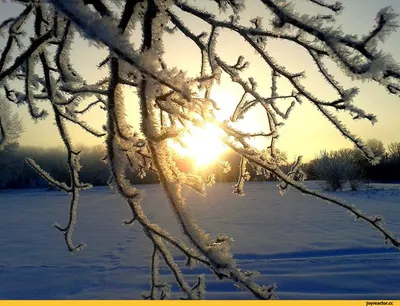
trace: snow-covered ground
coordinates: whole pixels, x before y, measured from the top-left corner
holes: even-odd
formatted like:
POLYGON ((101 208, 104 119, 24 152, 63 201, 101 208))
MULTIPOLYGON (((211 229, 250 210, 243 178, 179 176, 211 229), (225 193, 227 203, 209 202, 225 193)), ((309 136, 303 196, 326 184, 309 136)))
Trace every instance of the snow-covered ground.
MULTIPOLYGON (((246 197, 238 197, 232 194, 231 184, 215 184, 207 197, 201 197, 186 189, 185 195, 201 226, 214 236, 224 232, 235 239, 233 250, 240 267, 245 270, 256 270, 260 272, 259 283, 268 284, 274 281, 278 286, 278 296, 282 299, 400 299, 400 251, 385 247, 382 236, 364 222, 354 222, 349 213, 335 206, 291 190, 283 196, 279 194, 275 183, 248 183, 246 189, 246 197)), ((74 255, 68 254, 61 234, 51 225, 55 222, 65 224, 68 212, 68 195, 59 192, 39 190, 5 191, 0 194, 0 299, 140 299, 140 293, 149 289, 149 267, 151 247, 139 226, 129 227, 121 225, 121 220, 131 217, 129 211, 119 196, 104 187, 83 192, 80 199, 79 216, 74 238, 75 243, 86 242, 88 247, 74 255)), ((371 214, 380 213, 385 216, 388 229, 400 236, 400 185, 373 185, 373 189, 357 193, 343 192, 336 194, 371 214)), ((142 185, 146 192, 144 208, 150 218, 164 226, 171 232, 181 235, 159 185, 142 185)), ((238 290, 229 282, 221 282, 207 272, 207 299, 245 299, 253 297, 238 290)), ((197 268, 185 272, 191 279, 208 270, 197 268)), ((165 277, 170 277, 166 270, 161 270, 165 277)), ((318 188, 317 184, 310 182, 312 188, 318 188)))

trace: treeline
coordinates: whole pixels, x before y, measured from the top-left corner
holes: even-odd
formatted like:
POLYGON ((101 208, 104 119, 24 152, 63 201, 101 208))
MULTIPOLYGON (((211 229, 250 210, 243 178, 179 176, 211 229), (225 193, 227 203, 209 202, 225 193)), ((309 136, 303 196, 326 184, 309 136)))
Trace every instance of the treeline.
MULTIPOLYGON (((42 178, 26 163, 25 158, 30 157, 43 169, 49 173, 58 181, 69 182, 69 173, 66 161, 67 157, 66 151, 61 148, 45 148, 10 145, 0 152, 0 189, 39 188, 44 188, 48 187, 47 182, 42 178)), ((80 173, 80 180, 85 183, 89 183, 95 186, 100 186, 107 185, 110 179, 109 169, 102 159, 105 157, 105 151, 104 146, 99 145, 91 147, 80 147, 81 155, 80 163, 82 167, 80 173)), ((184 171, 194 171, 205 177, 210 173, 214 173, 217 182, 232 182, 237 181, 240 158, 238 155, 232 152, 227 152, 222 158, 230 163, 231 170, 225 173, 221 165, 214 163, 200 169, 195 169, 194 161, 189 159, 182 159, 177 162, 179 168, 184 171)), ((134 184, 143 184, 158 183, 158 178, 155 173, 148 171, 145 177, 141 178, 136 172, 132 173, 127 173, 127 178, 134 184)), ((256 174, 250 166, 248 170, 254 181, 268 180, 264 177, 256 174)))
MULTIPOLYGON (((381 141, 372 139, 366 142, 376 156, 380 158, 380 162, 374 166, 368 162, 358 149, 344 149, 328 152, 321 152, 319 156, 304 165, 303 169, 309 179, 314 179, 330 181, 328 189, 334 190, 341 189, 346 182, 354 185, 356 189, 359 184, 366 181, 387 182, 393 182, 400 181, 400 142, 390 144, 386 149, 381 141)), ((57 181, 69 182, 69 173, 66 161, 67 157, 65 150, 61 148, 46 148, 18 146, 13 143, 0 152, 0 189, 37 188, 47 188, 48 184, 26 163, 25 158, 30 156, 45 170, 51 174, 57 181)), ((82 182, 89 183, 95 186, 107 185, 110 179, 110 174, 107 166, 104 162, 105 150, 104 146, 98 145, 91 147, 80 147, 81 155, 81 167, 80 178, 82 182)), ((239 172, 240 157, 232 151, 228 151, 220 158, 230 163, 230 171, 224 171, 224 165, 216 162, 204 167, 197 169, 193 160, 188 158, 177 161, 178 167, 185 172, 195 172, 206 178, 212 172, 217 182, 236 182, 239 172)), ((143 179, 136 173, 127 173, 127 178, 134 184, 143 184, 158 183, 158 178, 156 174, 149 171, 143 179)), ((267 176, 258 174, 249 164, 247 170, 251 177, 250 181, 264 181, 277 179, 273 175, 267 176)), ((289 169, 291 165, 286 158, 286 154, 281 152, 280 163, 285 170, 289 169)))
MULTIPOLYGON (((21 188, 41 188, 49 186, 45 180, 40 177, 25 161, 26 156, 34 159, 37 164, 53 176, 56 180, 69 182, 69 174, 68 167, 66 163, 67 157, 65 150, 58 148, 24 147, 17 147, 13 144, 12 147, 9 146, 4 150, 0 152, 0 189, 21 188)), ((82 149, 81 162, 82 166, 81 181, 85 182, 89 182, 95 185, 102 185, 107 183, 108 175, 108 171, 106 165, 100 160, 104 156, 101 146, 82 149)))
POLYGON ((376 164, 371 164, 359 149, 341 149, 329 152, 325 151, 321 152, 318 157, 307 163, 304 167, 304 171, 306 172, 308 179, 315 179, 324 181, 326 184, 326 189, 335 191, 341 190, 348 184, 352 190, 356 190, 366 182, 400 182, 400 142, 390 143, 386 149, 382 141, 375 139, 370 139, 365 143, 379 160, 376 164))

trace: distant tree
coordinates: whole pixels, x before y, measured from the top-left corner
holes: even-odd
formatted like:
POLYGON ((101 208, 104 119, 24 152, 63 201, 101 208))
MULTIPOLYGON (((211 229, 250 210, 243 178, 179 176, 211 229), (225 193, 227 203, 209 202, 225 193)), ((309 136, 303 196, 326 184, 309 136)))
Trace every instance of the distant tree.
POLYGON ((18 140, 23 130, 22 120, 17 113, 13 113, 11 107, 10 103, 4 99, 0 95, 0 175, 0 192, 10 180, 14 178, 17 173, 10 167, 18 161, 12 153, 17 149, 18 145, 18 140))
POLYGON ((23 127, 22 120, 17 113, 13 113, 11 108, 11 104, 4 98, 0 96, 0 150, 4 149, 8 144, 15 147, 24 129, 23 127))
POLYGON ((368 139, 366 142, 366 146, 370 148, 376 158, 382 159, 385 155, 386 152, 385 147, 382 141, 377 139, 368 139))
POLYGON ((388 153, 389 157, 394 158, 400 158, 400 142, 393 142, 388 145, 388 153))
POLYGON ((104 145, 97 145, 92 147, 83 146, 79 146, 79 149, 82 153, 81 159, 82 167, 82 179, 87 182, 89 182, 93 185, 106 185, 110 177, 110 173, 108 168, 103 160, 106 155, 106 149, 104 145))
MULTIPOLYGON (((362 141, 348 130, 334 114, 338 109, 356 119, 376 120, 374 115, 365 112, 353 103, 358 93, 358 88, 345 88, 327 68, 334 65, 354 79, 372 81, 385 87, 390 94, 400 95, 400 67, 390 56, 377 47, 397 26, 396 15, 390 7, 378 11, 376 25, 365 35, 357 36, 344 33, 336 23, 333 15, 341 12, 343 7, 340 3, 330 4, 324 0, 306 0, 322 13, 315 15, 301 14, 290 1, 276 0, 259 0, 265 9, 261 17, 252 16, 250 23, 242 22, 245 5, 254 1, 233 0, 182 1, 178 0, 107 1, 103 0, 25 0, 16 2, 22 7, 21 13, 2 22, 0 30, 9 31, 0 58, 0 83, 10 101, 27 106, 32 117, 37 120, 51 113, 66 148, 67 162, 70 178, 65 182, 56 180, 31 158, 26 161, 51 185, 71 194, 69 219, 66 226, 56 226, 64 235, 68 250, 75 251, 83 246, 73 244, 72 233, 75 226, 79 192, 91 186, 80 181, 80 155, 68 131, 67 122, 75 124, 97 137, 105 137, 107 161, 115 188, 132 210, 132 216, 126 223, 139 223, 152 244, 151 287, 146 299, 168 298, 169 286, 160 280, 158 265, 161 259, 171 271, 185 299, 204 299, 205 281, 203 276, 199 276, 197 282, 189 284, 174 258, 171 249, 176 249, 186 257, 189 266, 196 263, 207 267, 220 279, 228 279, 261 300, 275 298, 275 285, 258 285, 253 279, 254 273, 242 271, 235 263, 231 250, 232 239, 223 234, 213 238, 197 225, 182 195, 183 184, 205 195, 207 187, 214 182, 213 176, 204 179, 195 173, 181 171, 175 163, 176 154, 169 141, 182 142, 183 134, 195 126, 201 128, 206 124, 212 124, 220 130, 221 140, 241 157, 235 192, 241 195, 246 181, 251 178, 247 167, 252 166, 258 173, 273 174, 280 180, 281 192, 291 186, 302 192, 338 205, 376 228, 387 241, 399 248, 400 244, 385 228, 380 217, 369 216, 343 201, 307 188, 295 178, 302 178, 300 157, 287 172, 283 171, 276 154, 276 143, 282 123, 290 117, 292 109, 301 102, 309 102, 370 160, 375 160, 372 152, 362 141), (149 220, 142 208, 142 194, 126 177, 127 168, 139 173, 150 172, 156 173, 181 228, 187 239, 183 242, 149 220), (335 93, 330 99, 324 99, 303 81, 307 72, 294 72, 288 69, 285 62, 278 62, 272 55, 269 44, 277 40, 301 49, 315 65, 322 81, 331 86, 335 93), (109 53, 97 66, 109 72, 105 78, 92 83, 80 76, 70 53, 76 35, 82 35, 94 45, 109 53), (258 87, 256 79, 246 77, 247 59, 241 55, 235 61, 222 55, 216 46, 219 42, 218 33, 229 31, 243 38, 243 44, 251 48, 265 62, 262 83, 258 87), (197 46, 201 57, 197 66, 197 76, 191 77, 180 68, 170 67, 164 55, 164 42, 177 32, 197 46), (226 76, 242 91, 230 120, 220 122, 216 118, 217 103, 211 99, 212 90, 218 86, 222 76, 226 76), (263 113, 269 129, 255 134, 239 129, 234 123, 249 115, 247 111, 257 106, 263 113), (137 95, 141 127, 140 133, 132 129, 125 116, 124 87, 137 95), (84 114, 98 106, 106 112, 107 118, 103 130, 96 130, 84 120, 84 114), (269 141, 266 150, 256 149, 249 140, 262 137, 269 141), (201 33, 188 25, 190 18, 202 21, 208 31, 201 33), (41 110, 39 106, 43 101, 52 106, 50 111, 41 110), (140 44, 133 43, 132 35, 143 37, 140 44), (272 21, 264 24, 262 17, 267 17, 272 21)), ((9 3, 1 3, 2 8, 9 3)))
POLYGON ((18 147, 18 143, 12 143, 4 146, 2 150, 0 150, 0 191, 6 187, 8 183, 14 179, 20 169, 18 166, 18 158, 15 157, 14 153, 18 147))
POLYGON ((363 185, 364 187, 367 181, 368 181, 364 170, 360 165, 353 161, 346 171, 347 181, 351 190, 354 191, 358 191, 363 185))
POLYGON ((345 173, 347 164, 343 162, 339 157, 331 152, 323 151, 314 165, 314 172, 319 180, 324 181, 325 185, 325 189, 335 191, 342 190, 344 184, 346 180, 345 173))
POLYGON ((357 163, 355 150, 349 149, 342 149, 336 151, 326 152, 328 151, 323 151, 313 164, 313 172, 319 180, 324 181, 326 189, 333 191, 342 190, 347 182, 350 187, 353 191, 357 191, 363 182, 364 175, 361 166, 357 163))
MULTIPOLYGON (((377 162, 381 161, 383 157, 385 157, 386 150, 382 141, 377 139, 369 139, 365 141, 365 145, 369 148, 376 159, 376 163, 377 162)), ((355 157, 358 163, 359 163, 365 167, 369 164, 369 161, 367 157, 363 154, 362 150, 355 149, 354 152, 355 157)))

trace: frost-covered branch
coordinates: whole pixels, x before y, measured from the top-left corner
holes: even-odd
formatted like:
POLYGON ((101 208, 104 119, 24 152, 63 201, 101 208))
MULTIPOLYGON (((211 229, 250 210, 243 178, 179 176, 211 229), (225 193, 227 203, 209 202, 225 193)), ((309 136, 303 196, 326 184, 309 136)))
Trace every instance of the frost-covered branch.
POLYGON ((290 25, 305 33, 316 38, 322 43, 324 43, 330 56, 350 74, 354 76, 363 78, 368 77, 387 87, 390 78, 397 83, 400 79, 400 70, 398 64, 393 61, 390 57, 376 50, 376 44, 377 40, 382 40, 386 38, 388 34, 397 28, 397 16, 390 7, 385 8, 379 11, 377 15, 377 27, 368 35, 363 39, 357 39, 349 35, 346 35, 338 30, 334 30, 322 24, 320 20, 312 20, 307 15, 302 16, 294 12, 293 8, 285 5, 281 5, 271 0, 262 0, 260 1, 276 15, 275 26, 281 28, 290 25))
POLYGON ((307 194, 322 199, 329 203, 337 205, 349 211, 357 219, 364 220, 378 230, 384 237, 385 243, 391 243, 394 247, 400 248, 400 241, 391 233, 384 226, 383 218, 379 216, 369 216, 357 208, 353 205, 349 204, 344 201, 308 188, 301 182, 296 181, 274 164, 266 160, 262 157, 262 153, 257 152, 253 149, 249 150, 244 148, 240 148, 225 137, 224 142, 235 151, 246 158, 250 161, 264 168, 273 173, 286 184, 291 186, 305 194, 307 194))
POLYGON ((333 4, 326 3, 324 0, 309 0, 309 1, 322 7, 327 8, 331 10, 336 13, 340 12, 343 8, 343 7, 342 3, 338 2, 336 2, 333 4))
POLYGON ((63 182, 60 182, 53 178, 49 173, 44 170, 31 158, 26 158, 26 162, 44 179, 49 183, 48 184, 68 193, 72 191, 72 189, 63 182))

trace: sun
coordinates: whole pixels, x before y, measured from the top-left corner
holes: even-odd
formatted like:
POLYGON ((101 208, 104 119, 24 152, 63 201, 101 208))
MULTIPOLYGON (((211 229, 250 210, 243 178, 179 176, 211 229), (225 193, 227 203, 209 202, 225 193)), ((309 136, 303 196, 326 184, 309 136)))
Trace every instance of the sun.
MULTIPOLYGON (((196 167, 200 168, 205 167, 218 159, 224 152, 228 151, 228 147, 221 141, 220 137, 224 135, 227 136, 219 127, 211 123, 205 123, 203 127, 198 127, 191 125, 187 127, 188 131, 181 137, 181 142, 171 141, 169 144, 180 157, 192 159, 196 167)), ((212 91, 211 97, 219 107, 215 112, 216 120, 220 122, 228 120, 235 110, 235 103, 231 103, 238 100, 233 90, 223 89, 212 91)), ((266 121, 260 119, 261 110, 255 106, 244 118, 236 122, 230 122, 230 126, 245 133, 256 133, 268 128, 266 121)), ((260 138, 248 139, 248 143, 257 148, 263 149, 266 145, 264 140, 260 138)))
POLYGON ((186 132, 182 139, 183 146, 179 145, 175 142, 171 144, 177 153, 182 157, 189 157, 193 159, 196 166, 201 167, 205 166, 211 163, 219 158, 227 149, 227 147, 219 138, 222 133, 220 129, 211 123, 207 123, 203 128, 196 127, 192 127, 189 132, 186 132))

